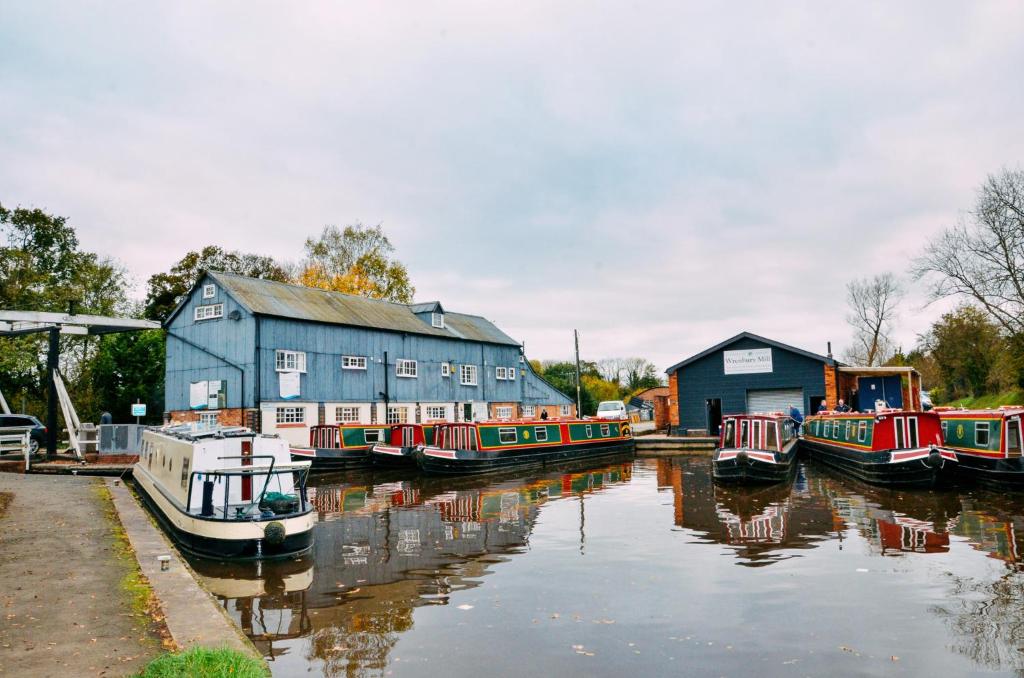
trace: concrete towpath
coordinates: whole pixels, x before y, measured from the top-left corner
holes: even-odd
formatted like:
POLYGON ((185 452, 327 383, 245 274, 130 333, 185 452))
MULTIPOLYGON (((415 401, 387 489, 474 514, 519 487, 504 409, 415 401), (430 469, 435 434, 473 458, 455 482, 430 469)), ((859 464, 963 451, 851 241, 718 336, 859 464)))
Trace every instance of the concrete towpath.
POLYGON ((0 519, 0 676, 117 676, 134 674, 162 651, 159 638, 152 628, 146 611, 133 605, 133 598, 121 582, 136 569, 132 558, 117 551, 116 523, 101 480, 69 476, 56 477, 0 473, 0 492, 14 495, 0 519))

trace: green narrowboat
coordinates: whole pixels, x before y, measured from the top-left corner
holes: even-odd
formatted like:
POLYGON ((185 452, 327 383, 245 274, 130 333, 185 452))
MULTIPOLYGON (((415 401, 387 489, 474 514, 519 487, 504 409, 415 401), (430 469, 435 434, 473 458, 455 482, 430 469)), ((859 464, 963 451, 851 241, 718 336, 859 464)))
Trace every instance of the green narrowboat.
POLYGON ((436 425, 434 444, 416 449, 415 456, 420 467, 424 472, 442 474, 463 474, 495 472, 516 467, 543 465, 549 463, 633 452, 634 447, 629 420, 575 419, 552 419, 546 420, 449 423, 436 425))
POLYGON ((291 446, 291 458, 296 461, 303 460, 312 461, 312 471, 326 471, 365 468, 371 464, 370 449, 373 445, 388 440, 391 427, 387 425, 345 424, 311 426, 310 432, 310 445, 306 447, 291 446))
POLYGON ((1022 452, 1021 418, 1024 413, 1024 407, 1007 407, 994 410, 956 410, 941 408, 935 410, 940 418, 945 447, 955 452, 959 459, 958 471, 962 476, 984 481, 1018 484, 1024 483, 1024 456, 1022 452))

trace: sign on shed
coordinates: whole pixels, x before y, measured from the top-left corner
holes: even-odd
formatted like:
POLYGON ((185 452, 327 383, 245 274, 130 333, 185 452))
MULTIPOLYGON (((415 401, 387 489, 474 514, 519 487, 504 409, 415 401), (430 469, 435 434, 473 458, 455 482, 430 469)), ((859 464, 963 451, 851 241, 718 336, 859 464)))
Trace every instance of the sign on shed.
POLYGON ((736 350, 723 352, 724 370, 724 375, 764 373, 773 373, 772 348, 759 349, 736 350))

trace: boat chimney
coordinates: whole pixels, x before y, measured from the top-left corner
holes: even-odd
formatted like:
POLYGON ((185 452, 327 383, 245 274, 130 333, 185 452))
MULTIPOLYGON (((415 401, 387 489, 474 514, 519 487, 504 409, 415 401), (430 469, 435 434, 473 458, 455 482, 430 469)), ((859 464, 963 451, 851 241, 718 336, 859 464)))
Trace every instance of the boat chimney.
POLYGON ((827 358, 832 359, 833 359, 832 349, 830 340, 827 343, 827 358))

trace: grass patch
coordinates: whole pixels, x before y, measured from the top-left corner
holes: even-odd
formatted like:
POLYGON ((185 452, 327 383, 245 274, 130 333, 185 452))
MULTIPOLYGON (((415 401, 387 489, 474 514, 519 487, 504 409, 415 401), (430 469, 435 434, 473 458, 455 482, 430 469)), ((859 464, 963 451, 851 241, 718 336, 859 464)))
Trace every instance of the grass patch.
POLYGON ((964 398, 942 404, 944 406, 971 409, 987 409, 996 408, 1002 405, 1024 405, 1024 391, 1020 390, 1012 390, 993 394, 986 394, 970 398, 964 398))
POLYGON ((224 648, 216 649, 197 647, 184 652, 166 654, 151 661, 138 676, 144 678, 266 678, 269 674, 261 661, 237 651, 224 648))
POLYGON ((0 519, 4 516, 7 508, 10 504, 14 497, 13 493, 5 492, 0 492, 0 519))

